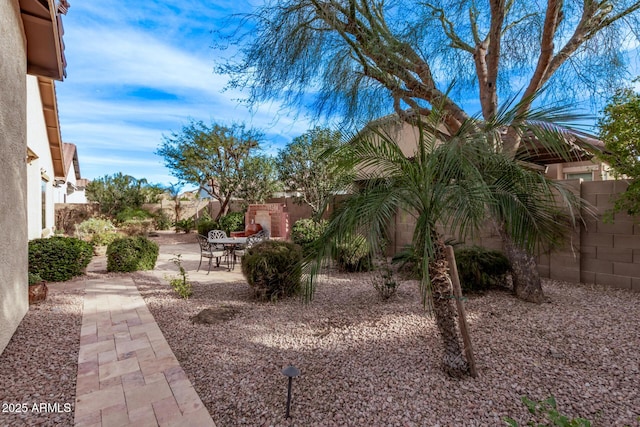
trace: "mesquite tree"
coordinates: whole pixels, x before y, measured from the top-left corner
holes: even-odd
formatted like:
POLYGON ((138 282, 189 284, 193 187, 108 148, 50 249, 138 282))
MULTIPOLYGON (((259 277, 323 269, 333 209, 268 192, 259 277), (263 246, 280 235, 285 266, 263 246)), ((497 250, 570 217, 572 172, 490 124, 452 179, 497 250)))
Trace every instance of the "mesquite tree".
POLYGON ((315 128, 296 138, 279 151, 277 159, 277 165, 280 179, 285 186, 286 190, 299 193, 295 199, 297 203, 309 206, 312 210, 312 215, 315 220, 320 220, 329 202, 331 196, 342 190, 353 181, 354 173, 350 170, 337 170, 334 166, 339 159, 335 149, 341 145, 341 132, 320 128, 315 128))
MULTIPOLYGON (((540 1, 518 0, 436 0, 432 1, 312 0, 271 0, 256 9, 246 20, 251 29, 235 41, 241 46, 242 60, 220 65, 220 72, 231 74, 231 86, 250 88, 249 102, 276 99, 292 107, 307 106, 312 98, 317 115, 371 118, 375 115, 393 110, 403 119, 412 122, 416 117, 428 115, 435 104, 442 106, 448 135, 454 135, 470 116, 464 105, 479 105, 483 119, 489 121, 498 113, 500 100, 520 93, 518 114, 524 117, 540 88, 547 87, 547 96, 569 102, 586 95, 595 96, 612 88, 625 77, 625 48, 637 40, 640 2, 628 0, 552 0, 540 1), (462 95, 476 93, 471 99, 462 95)), ((539 303, 543 299, 540 281, 532 253, 514 244, 508 233, 502 232, 506 247, 518 274, 514 275, 514 287, 518 297, 539 303)), ((521 148, 522 136, 514 126, 505 131, 500 149, 513 158, 521 148)))
POLYGON ((179 131, 163 137, 163 141, 156 153, 164 158, 166 166, 170 169, 172 174, 182 182, 194 184, 220 203, 221 207, 216 220, 227 213, 232 197, 240 197, 247 195, 260 198, 263 192, 255 186, 273 187, 274 174, 263 175, 264 167, 254 167, 258 164, 263 164, 266 160, 258 154, 260 149, 259 144, 262 137, 261 133, 252 129, 246 129, 244 125, 235 124, 230 127, 214 124, 208 126, 201 122, 193 121, 179 131))

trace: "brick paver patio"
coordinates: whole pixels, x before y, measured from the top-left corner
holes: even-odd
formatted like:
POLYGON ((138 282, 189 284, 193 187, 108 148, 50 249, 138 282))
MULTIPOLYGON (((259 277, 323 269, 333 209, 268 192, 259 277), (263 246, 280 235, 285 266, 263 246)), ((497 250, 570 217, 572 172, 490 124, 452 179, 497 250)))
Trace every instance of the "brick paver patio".
MULTIPOLYGON (((126 277, 94 277, 87 278, 85 293, 76 391, 75 426, 186 426, 215 426, 209 414, 177 360, 132 280, 126 277)), ((104 267, 99 261, 89 266, 89 270, 104 267)))

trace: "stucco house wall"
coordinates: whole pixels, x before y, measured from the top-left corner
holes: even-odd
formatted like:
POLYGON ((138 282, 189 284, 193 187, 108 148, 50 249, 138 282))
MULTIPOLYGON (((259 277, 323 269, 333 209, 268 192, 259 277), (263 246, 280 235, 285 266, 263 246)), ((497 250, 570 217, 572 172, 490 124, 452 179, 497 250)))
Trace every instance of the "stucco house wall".
POLYGON ((2 232, 2 239, 0 243, 0 318, 0 353, 4 350, 12 335, 28 309, 27 268, 27 217, 26 130, 27 125, 26 120, 27 102, 25 77, 27 72, 26 45, 19 10, 18 0, 0 0, 0 95, 0 149, 2 153, 0 157, 0 180, 3 184, 3 190, 0 194, 0 228, 2 232))
POLYGON ((55 217, 53 194, 53 188, 55 181, 53 163, 47 132, 39 86, 37 77, 30 75, 26 75, 27 99, 27 146, 37 157, 27 163, 28 199, 28 238, 31 239, 49 236, 54 233, 55 217), (44 210, 43 208, 43 197, 44 195, 44 210))
POLYGON ((54 185, 53 192, 54 203, 59 204, 79 204, 88 203, 85 190, 88 180, 81 178, 77 148, 75 144, 67 143, 63 143, 63 155, 65 166, 66 175, 63 183, 59 181, 58 185, 54 185))

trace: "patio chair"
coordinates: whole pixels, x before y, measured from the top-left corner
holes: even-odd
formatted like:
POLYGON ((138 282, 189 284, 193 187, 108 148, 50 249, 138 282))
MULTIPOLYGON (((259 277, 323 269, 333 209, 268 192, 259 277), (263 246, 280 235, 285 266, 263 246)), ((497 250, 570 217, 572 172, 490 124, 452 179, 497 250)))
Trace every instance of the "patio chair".
POLYGON ((208 270, 207 274, 209 274, 211 267, 212 260, 215 258, 216 260, 216 267, 220 267, 220 260, 223 256, 227 256, 227 252, 223 245, 209 243, 207 237, 198 234, 197 238, 200 248, 200 262, 197 271, 200 269, 203 258, 209 258, 208 266, 208 270))
POLYGON ((240 257, 241 258, 246 254, 246 250, 265 240, 269 240, 269 234, 268 230, 263 229, 248 237, 245 245, 241 248, 237 248, 234 252, 233 260, 232 269, 235 269, 236 257, 240 257))
POLYGON ((225 231, 223 230, 210 230, 208 233, 208 237, 209 239, 226 238, 228 237, 225 231))

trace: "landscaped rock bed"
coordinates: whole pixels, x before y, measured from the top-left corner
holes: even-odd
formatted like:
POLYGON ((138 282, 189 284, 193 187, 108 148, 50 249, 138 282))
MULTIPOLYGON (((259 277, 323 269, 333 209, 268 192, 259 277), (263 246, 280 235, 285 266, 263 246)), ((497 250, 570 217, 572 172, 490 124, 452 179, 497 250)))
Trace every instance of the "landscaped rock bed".
POLYGON ((0 358, 0 426, 73 426, 76 386, 76 379, 82 315, 84 284, 83 277, 69 282, 48 284, 49 292, 46 300, 31 306, 0 358))
POLYGON ((383 303, 364 276, 335 274, 322 280, 312 305, 304 306, 298 299, 266 303, 253 302, 247 283, 216 283, 216 276, 226 274, 216 270, 207 283, 194 283, 194 294, 190 300, 182 300, 165 284, 146 274, 135 274, 137 285, 180 362, 218 426, 250 425, 343 426, 504 426, 503 417, 510 416, 523 423, 530 419, 520 396, 540 400, 555 395, 561 413, 587 418, 602 426, 640 425, 640 293, 550 281, 543 283, 549 302, 537 306, 516 300, 510 293, 497 291, 469 297, 466 306, 479 374, 478 379, 448 379, 439 366, 441 351, 435 324, 422 310, 416 283, 404 282, 395 298, 383 303), (284 420, 287 382, 280 370, 294 364, 302 373, 294 382, 290 420, 284 420), (196 315, 208 307, 215 321, 203 324, 193 321, 196 315))

